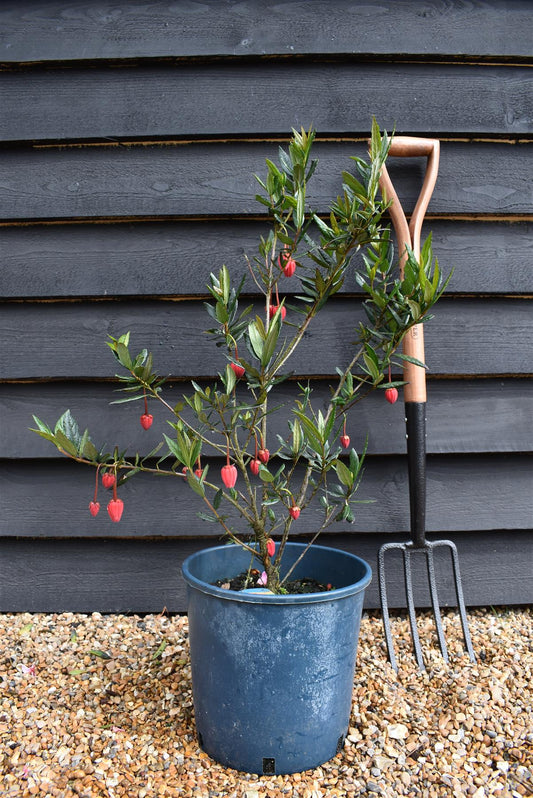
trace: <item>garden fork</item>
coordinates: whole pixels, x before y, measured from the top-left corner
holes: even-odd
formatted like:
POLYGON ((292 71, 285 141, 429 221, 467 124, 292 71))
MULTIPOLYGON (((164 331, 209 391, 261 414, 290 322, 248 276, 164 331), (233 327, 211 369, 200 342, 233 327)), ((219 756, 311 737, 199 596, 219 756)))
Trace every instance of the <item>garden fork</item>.
MULTIPOLYGON (((392 550, 402 551, 407 606, 415 656, 420 669, 425 669, 417 626, 413 593, 411 562, 413 556, 424 555, 426 562, 430 595, 438 640, 443 658, 447 662, 448 656, 439 604, 434 562, 434 549, 445 548, 450 550, 458 610, 460 615, 465 645, 471 661, 475 661, 467 620, 456 546, 451 540, 426 541, 425 532, 426 494, 426 392, 425 368, 404 360, 404 393, 409 485, 411 541, 405 542, 390 542, 381 546, 378 555, 378 580, 385 636, 389 659, 393 669, 398 670, 391 631, 386 588, 385 553, 392 550)), ((423 219, 437 179, 440 145, 438 140, 400 136, 393 139, 389 152, 390 156, 427 156, 427 167, 422 187, 409 225, 385 165, 380 175, 380 188, 385 199, 391 202, 390 211, 399 250, 400 274, 402 278, 407 257, 407 247, 411 248, 416 258, 420 258, 420 242, 423 219)), ((404 337, 403 353, 424 363, 423 323, 418 323, 404 337)))

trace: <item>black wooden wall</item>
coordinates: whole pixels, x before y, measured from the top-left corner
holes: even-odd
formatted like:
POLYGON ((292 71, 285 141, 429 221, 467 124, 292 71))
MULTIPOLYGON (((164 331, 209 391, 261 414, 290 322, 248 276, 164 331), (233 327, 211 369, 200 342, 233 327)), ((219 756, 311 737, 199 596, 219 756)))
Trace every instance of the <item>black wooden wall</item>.
MULTIPOLYGON (((122 492, 126 508, 120 525, 88 514, 94 473, 55 456, 55 449, 28 431, 33 411, 51 423, 67 406, 96 439, 149 451, 166 424, 160 417, 148 433, 140 429, 138 405, 112 406, 114 362, 104 340, 132 329, 133 348, 152 347, 161 372, 171 376, 171 395, 179 396, 188 377, 210 377, 221 367, 212 345, 194 331, 209 326, 201 305, 208 273, 224 263, 238 271, 263 228, 253 177, 294 127, 315 125, 319 134, 315 205, 320 210, 339 188, 334 173, 350 166, 349 155, 363 153, 373 114, 386 129, 442 139, 441 172, 426 224, 445 272, 455 266, 454 278, 425 334, 428 377, 428 529, 431 537, 449 536, 458 544, 468 605, 526 603, 533 599, 532 549, 533 505, 533 212, 532 7, 529 0, 373 0, 288 2, 213 0, 178 2, 21 0, 0 5, 0 293, 2 300, 0 319, 0 611, 151 611, 184 609, 184 589, 179 573, 181 561, 216 531, 198 519, 193 495, 183 486, 163 480, 134 479, 122 492)), ((362 554, 375 566, 376 548, 386 540, 406 537, 409 525, 402 403, 390 407, 379 395, 349 427, 359 444, 369 431, 370 453, 362 495, 378 502, 362 506, 354 528, 337 527, 327 540, 362 554)), ((296 367, 324 394, 337 359, 343 359, 360 303, 355 286, 348 286, 305 342, 296 367)), ((412 208, 424 167, 419 163, 392 170, 407 208, 412 208)), ((397 567, 391 568, 392 604, 403 604, 397 567)), ((449 568, 442 566, 443 602, 451 601, 449 568)), ((377 606, 375 579, 367 603, 377 606)))

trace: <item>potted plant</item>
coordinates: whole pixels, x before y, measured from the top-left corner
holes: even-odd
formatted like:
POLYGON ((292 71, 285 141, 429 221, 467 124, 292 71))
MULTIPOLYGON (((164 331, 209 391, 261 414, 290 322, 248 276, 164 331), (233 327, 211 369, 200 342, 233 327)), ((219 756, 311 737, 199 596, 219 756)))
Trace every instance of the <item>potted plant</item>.
MULTIPOLYGON (((396 400, 398 382, 391 381, 391 366, 406 356, 397 351, 407 330, 425 319, 443 290, 438 264, 433 261, 429 237, 418 260, 409 251, 402 281, 397 275, 389 231, 383 217, 387 204, 379 195, 379 178, 391 142, 373 121, 369 160, 354 158, 356 175, 343 171, 341 193, 331 205, 329 216, 319 216, 308 208, 307 190, 318 162, 311 158, 314 131, 294 131, 287 150, 280 148, 278 165, 269 160, 257 200, 267 209, 270 228, 236 284, 225 266, 210 277, 207 310, 213 322, 208 332, 221 351, 221 370, 215 385, 192 384, 192 391, 174 408, 164 398, 162 378, 154 371, 151 353, 130 353, 128 332, 107 342, 124 373, 117 375, 126 397, 118 401, 139 401, 144 405, 140 423, 147 430, 154 419, 148 408, 158 403, 170 414, 170 428, 159 447, 145 456, 99 450, 67 410, 52 429, 35 416, 36 432, 53 443, 67 458, 96 467, 96 478, 114 490, 107 508, 111 521, 120 522, 124 504, 118 493, 125 481, 141 471, 185 481, 203 508, 203 519, 219 525, 228 544, 194 553, 182 566, 189 593, 189 619, 196 722, 200 744, 213 757, 227 766, 258 773, 288 773, 317 766, 340 751, 348 725, 358 632, 365 588, 371 579, 370 566, 351 554, 314 544, 320 533, 335 522, 353 523, 365 453, 351 449, 347 425, 357 403, 377 388, 392 402, 396 400), (336 379, 327 406, 317 407, 308 384, 300 383, 292 406, 276 407, 276 387, 290 376, 290 360, 327 301, 341 289, 351 267, 364 294, 365 319, 352 331, 356 342, 349 362, 336 365, 336 379), (262 299, 261 306, 240 307, 246 275, 250 274, 262 299), (289 540, 295 520, 308 518, 310 540, 304 544, 289 540), (286 415, 287 435, 274 437, 270 428, 273 409, 286 415), (289 302, 282 288, 287 277, 297 277, 300 292, 289 302)), ((100 511, 96 493, 88 508, 94 516, 100 511)))

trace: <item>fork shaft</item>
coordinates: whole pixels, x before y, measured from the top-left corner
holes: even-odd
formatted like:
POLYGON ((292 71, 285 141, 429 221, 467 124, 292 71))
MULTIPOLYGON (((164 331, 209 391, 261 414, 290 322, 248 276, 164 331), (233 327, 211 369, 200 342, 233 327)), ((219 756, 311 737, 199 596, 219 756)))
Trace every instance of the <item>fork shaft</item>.
POLYGON ((409 486, 411 533, 412 542, 415 547, 423 547, 426 542, 425 533, 426 511, 426 402, 405 402, 409 486))

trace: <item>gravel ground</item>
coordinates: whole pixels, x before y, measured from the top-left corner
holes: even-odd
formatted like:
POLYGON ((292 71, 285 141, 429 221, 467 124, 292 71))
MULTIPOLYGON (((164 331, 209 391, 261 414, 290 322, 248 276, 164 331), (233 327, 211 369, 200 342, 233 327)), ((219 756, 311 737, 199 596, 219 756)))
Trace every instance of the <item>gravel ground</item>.
POLYGON ((528 609, 472 611, 468 617, 478 662, 473 665, 462 652, 460 632, 454 613, 444 618, 452 660, 445 666, 436 647, 431 619, 421 614, 420 631, 429 660, 427 672, 420 674, 409 651, 408 622, 402 617, 393 619, 393 630, 398 643, 400 670, 397 676, 386 661, 381 621, 377 615, 365 616, 362 623, 350 732, 343 752, 321 768, 292 776, 262 777, 239 773, 219 766, 198 748, 195 736, 188 653, 186 617, 57 614, 53 615, 0 615, 0 796, 61 796, 108 797, 181 796, 247 798, 274 796, 317 798, 328 796, 471 796, 475 798, 533 796, 532 615, 528 609))

